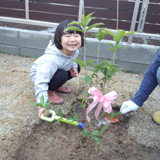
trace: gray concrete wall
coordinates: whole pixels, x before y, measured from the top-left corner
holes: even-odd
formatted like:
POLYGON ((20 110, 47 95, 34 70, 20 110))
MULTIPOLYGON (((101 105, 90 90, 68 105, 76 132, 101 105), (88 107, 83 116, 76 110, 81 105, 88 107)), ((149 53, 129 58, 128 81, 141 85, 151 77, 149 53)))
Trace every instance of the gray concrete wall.
MULTIPOLYGON (((0 52, 4 53, 8 53, 10 54, 27 56, 32 57, 37 57, 41 56, 44 52, 44 51, 47 46, 50 39, 53 39, 54 34, 53 33, 49 33, 42 31, 34 31, 4 27, 0 27, 0 52)), ((118 64, 118 68, 123 68, 127 70, 131 70, 136 71, 145 72, 149 65, 153 60, 159 48, 159 47, 151 45, 136 44, 132 43, 132 44, 123 43, 123 45, 127 47, 126 48, 120 49, 117 56, 118 64)), ((98 58, 97 57, 98 46, 98 42, 96 39, 92 38, 87 38, 86 45, 87 51, 86 56, 86 60, 90 60, 98 58)), ((104 60, 104 59, 111 60, 113 52, 109 50, 110 46, 105 42, 115 43, 113 42, 115 41, 103 40, 100 47, 100 62, 104 60)), ((80 51, 80 56, 77 58, 83 59, 83 48, 81 48, 80 51)))

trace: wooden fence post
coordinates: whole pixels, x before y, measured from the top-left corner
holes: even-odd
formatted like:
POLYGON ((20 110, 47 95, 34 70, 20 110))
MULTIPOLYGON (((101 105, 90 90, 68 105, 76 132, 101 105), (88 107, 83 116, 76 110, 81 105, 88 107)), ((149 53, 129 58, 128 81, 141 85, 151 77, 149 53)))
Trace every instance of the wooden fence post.
POLYGON ((148 8, 149 0, 143 0, 143 2, 141 12, 139 21, 137 31, 142 33, 144 28, 144 25, 146 18, 148 8))
MULTIPOLYGON (((137 17, 138 13, 139 6, 140 0, 136 0, 134 8, 134 11, 132 16, 132 20, 131 24, 130 31, 134 31, 135 30, 136 22, 137 17)), ((128 39, 128 43, 131 44, 132 43, 133 35, 130 35, 128 39)))
POLYGON ((79 0, 79 9, 78 22, 81 22, 82 20, 82 14, 86 14, 84 12, 84 0, 79 0))
POLYGON ((27 0, 25 0, 25 19, 27 19, 28 21, 29 17, 29 1, 27 0))

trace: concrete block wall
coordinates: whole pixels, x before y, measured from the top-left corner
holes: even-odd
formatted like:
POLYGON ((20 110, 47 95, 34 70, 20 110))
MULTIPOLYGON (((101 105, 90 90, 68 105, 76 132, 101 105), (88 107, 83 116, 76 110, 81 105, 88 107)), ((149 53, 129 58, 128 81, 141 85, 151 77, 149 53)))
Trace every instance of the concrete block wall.
MULTIPOLYGON (((42 55, 49 42, 50 39, 53 39, 54 34, 53 33, 49 33, 42 31, 35 31, 5 27, 0 27, 0 52, 3 53, 7 53, 16 55, 20 55, 32 57, 38 57, 42 55)), ((120 49, 118 53, 117 59, 118 65, 119 68, 123 68, 127 70, 139 71, 140 72, 145 72, 149 65, 153 60, 159 48, 158 46, 146 45, 140 44, 136 44, 132 43, 132 44, 123 43, 123 45, 127 47, 126 48, 120 49)), ((97 57, 98 46, 98 42, 96 39, 92 38, 87 38, 86 43, 87 52, 86 53, 86 60, 90 60, 98 58, 97 57)), ((104 60, 104 59, 111 60, 113 52, 109 50, 110 47, 106 42, 114 43, 114 41, 104 40, 101 42, 100 51, 100 62, 104 60)), ((78 58, 79 58, 83 60, 83 48, 80 49, 80 54, 78 58)))

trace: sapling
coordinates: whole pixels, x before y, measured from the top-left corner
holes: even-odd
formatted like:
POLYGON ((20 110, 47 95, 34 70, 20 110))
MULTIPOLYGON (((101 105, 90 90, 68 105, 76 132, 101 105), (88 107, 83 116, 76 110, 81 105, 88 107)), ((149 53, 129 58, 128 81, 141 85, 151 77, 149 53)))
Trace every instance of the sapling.
MULTIPOLYGON (((74 117, 72 118, 65 118, 68 120, 78 121, 78 115, 75 110, 75 106, 74 109, 74 117)), ((58 110, 58 114, 62 119, 63 117, 62 108, 60 106, 58 110)), ((60 120, 61 119, 57 120, 60 121, 60 120)))
POLYGON ((45 103, 44 98, 43 94, 40 98, 40 103, 36 103, 32 102, 34 103, 29 103, 30 105, 38 107, 45 108, 46 110, 46 112, 50 113, 49 110, 49 104, 51 103, 48 98, 45 103))
POLYGON ((117 64, 116 54, 117 56, 117 51, 122 48, 124 48, 126 47, 121 44, 123 43, 121 43, 124 37, 132 34, 136 32, 134 31, 129 31, 127 32, 123 30, 117 30, 115 34, 111 32, 113 31, 106 29, 103 29, 114 38, 112 39, 116 42, 113 44, 108 42, 106 43, 112 47, 108 50, 114 51, 113 52, 112 62, 111 60, 112 64, 115 64, 115 59, 117 64))
POLYGON ((97 64, 99 64, 100 48, 101 40, 103 40, 105 35, 109 32, 103 28, 99 28, 98 33, 92 34, 91 37, 93 36, 97 38, 99 42, 98 45, 98 49, 97 60, 97 64))
MULTIPOLYGON (((104 23, 95 23, 89 26, 89 23, 94 19, 96 18, 91 16, 95 13, 93 12, 89 14, 85 17, 83 13, 82 16, 82 20, 81 22, 75 21, 70 23, 69 25, 69 27, 67 27, 64 31, 64 32, 70 30, 74 30, 78 31, 83 32, 84 36, 84 40, 86 40, 86 33, 90 30, 101 25, 104 25, 104 23), (79 28, 75 26, 70 26, 71 25, 76 25, 74 24, 78 25, 77 24, 81 26, 82 29, 79 28)), ((86 62, 86 47, 84 42, 84 62, 86 62)))
POLYGON ((108 129, 108 125, 104 125, 101 129, 99 132, 99 130, 95 130, 92 132, 83 130, 82 133, 82 134, 91 138, 95 142, 101 151, 102 147, 100 144, 100 138, 98 138, 103 136, 103 131, 107 130, 108 129))
MULTIPOLYGON (((86 74, 84 78, 83 79, 90 87, 95 84, 93 80, 95 80, 97 86, 99 83, 99 87, 103 94, 106 94, 106 90, 105 86, 109 84, 116 72, 120 71, 121 69, 116 68, 118 64, 116 64, 115 63, 115 59, 117 63, 117 51, 122 48, 126 48, 121 44, 123 37, 124 37, 134 33, 135 32, 127 32, 123 30, 117 30, 116 34, 113 34, 111 30, 104 28, 100 28, 97 34, 93 34, 92 36, 95 36, 98 40, 99 42, 98 47, 97 62, 95 66, 95 60, 90 61, 86 61, 86 47, 84 44, 84 61, 78 59, 74 61, 78 63, 87 70, 93 71, 92 72, 91 76, 87 75, 86 74), (110 63, 108 60, 105 60, 99 64, 100 49, 100 45, 101 41, 104 37, 106 34, 110 34, 115 42, 116 43, 106 43, 111 46, 110 50, 113 51, 113 56, 110 63), (99 78, 98 74, 99 72, 103 74, 103 78, 99 78)), ((88 27, 88 24, 96 17, 90 17, 94 14, 92 13, 91 13, 86 16, 82 15, 82 22, 79 22, 75 21, 69 24, 72 25, 77 24, 81 25, 82 29, 80 29, 77 27, 71 26, 67 27, 64 31, 71 30, 75 30, 80 31, 84 33, 84 38, 86 41, 86 33, 91 29, 100 25, 102 25, 102 23, 95 24, 88 27)), ((94 129, 93 129, 90 124, 90 131, 83 131, 82 133, 87 136, 92 138, 101 150, 102 147, 100 145, 99 136, 102 136, 102 131, 107 129, 109 125, 105 125, 100 131, 96 130, 96 125, 94 129)), ((119 112, 115 113, 112 111, 113 112, 105 113, 109 118, 113 119, 121 113, 119 112)), ((85 99, 87 104, 88 95, 85 99)), ((84 106, 84 105, 85 104, 81 105, 84 106)))

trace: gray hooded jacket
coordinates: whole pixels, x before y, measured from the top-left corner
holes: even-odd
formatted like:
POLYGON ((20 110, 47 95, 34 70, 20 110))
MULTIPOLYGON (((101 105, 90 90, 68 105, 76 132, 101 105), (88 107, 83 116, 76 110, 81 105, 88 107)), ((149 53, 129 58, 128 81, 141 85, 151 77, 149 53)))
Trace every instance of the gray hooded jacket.
POLYGON ((68 56, 59 51, 53 43, 51 40, 48 46, 45 51, 45 54, 40 57, 33 63, 31 68, 30 71, 30 77, 35 87, 35 92, 36 100, 39 104, 40 100, 40 98, 43 94, 44 97, 45 103, 48 98, 48 88, 49 88, 48 84, 58 69, 63 69, 67 71, 71 70, 73 68, 78 68, 77 63, 76 63, 71 60, 75 60, 78 56, 79 54, 79 50, 77 50, 70 56, 68 56))

